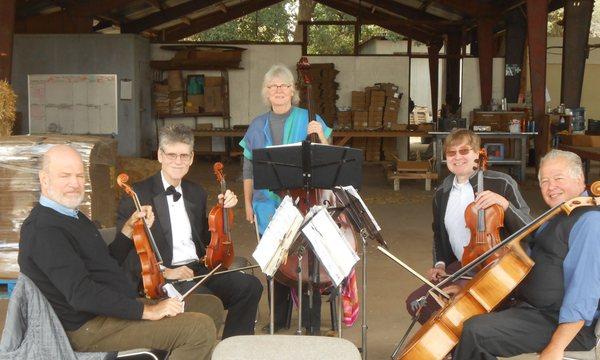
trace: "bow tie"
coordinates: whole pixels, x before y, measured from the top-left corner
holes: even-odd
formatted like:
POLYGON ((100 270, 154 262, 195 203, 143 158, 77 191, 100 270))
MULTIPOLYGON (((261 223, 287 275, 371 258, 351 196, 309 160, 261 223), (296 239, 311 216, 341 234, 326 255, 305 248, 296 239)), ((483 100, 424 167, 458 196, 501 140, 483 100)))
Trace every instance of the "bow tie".
POLYGON ((182 194, 177 191, 174 187, 175 186, 170 185, 166 190, 165 193, 168 197, 168 195, 173 195, 173 201, 176 202, 181 198, 182 194))

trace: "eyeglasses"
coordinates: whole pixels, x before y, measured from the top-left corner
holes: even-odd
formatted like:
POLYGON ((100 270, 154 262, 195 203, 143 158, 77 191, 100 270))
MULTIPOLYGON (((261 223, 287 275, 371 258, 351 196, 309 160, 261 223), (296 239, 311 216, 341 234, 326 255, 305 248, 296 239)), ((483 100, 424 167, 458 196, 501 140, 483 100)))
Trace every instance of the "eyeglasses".
POLYGON ((166 158, 170 161, 175 161, 179 158, 180 160, 184 162, 188 162, 191 160, 193 153, 184 153, 180 154, 172 153, 166 153, 163 148, 159 149, 162 151, 166 158))
POLYGON ((268 90, 274 91, 280 89, 285 90, 290 89, 292 85, 290 84, 283 84, 275 85, 277 84, 274 84, 266 86, 268 90))
POLYGON ((472 151, 472 148, 468 147, 464 148, 463 148, 456 150, 446 150, 445 154, 447 158, 456 156, 457 154, 457 153, 464 156, 465 155, 469 154, 470 151, 472 151))

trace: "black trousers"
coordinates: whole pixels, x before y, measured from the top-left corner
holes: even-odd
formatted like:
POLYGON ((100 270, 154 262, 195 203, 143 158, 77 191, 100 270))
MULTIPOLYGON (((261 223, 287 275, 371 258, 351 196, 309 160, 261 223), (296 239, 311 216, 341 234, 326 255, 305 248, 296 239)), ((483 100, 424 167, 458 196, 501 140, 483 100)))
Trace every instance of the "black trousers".
MULTIPOLYGON (((211 294, 216 296, 223 302, 224 308, 228 311, 224 327, 222 339, 237 335, 250 335, 254 334, 254 328, 258 305, 261 297, 263 288, 261 283, 255 276, 241 272, 233 272, 229 273, 213 275, 202 285, 193 292, 201 294, 211 294)), ((195 275, 203 275, 210 271, 203 265, 195 262, 187 265, 193 270, 195 275)), ((175 287, 182 294, 194 286, 196 282, 193 281, 176 284, 175 287)))
MULTIPOLYGON (((276 328, 288 327, 288 310, 292 305, 291 288, 276 281, 274 281, 274 309, 274 323, 276 328)), ((318 335, 320 331, 321 317, 321 297, 320 292, 317 290, 313 292, 313 302, 312 311, 310 311, 309 304, 310 299, 307 293, 303 294, 302 303, 302 326, 306 329, 307 333, 318 335)))
MULTIPOLYGON (((541 352, 550 341, 553 333, 558 325, 558 313, 546 313, 525 303, 521 303, 516 306, 502 311, 476 316, 468 320, 464 324, 460 341, 456 347, 453 356, 453 360, 491 360, 500 357, 512 357, 520 354, 541 352)), ((589 350, 595 346, 594 326, 583 327, 566 349, 572 351, 578 351, 589 350)))

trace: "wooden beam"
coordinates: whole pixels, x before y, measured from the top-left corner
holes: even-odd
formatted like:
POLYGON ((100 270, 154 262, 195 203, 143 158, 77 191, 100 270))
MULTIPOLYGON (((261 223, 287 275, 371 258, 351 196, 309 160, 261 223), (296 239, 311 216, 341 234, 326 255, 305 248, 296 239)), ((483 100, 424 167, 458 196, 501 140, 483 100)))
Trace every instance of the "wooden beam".
POLYGON ((164 9, 163 11, 153 13, 145 17, 122 24, 121 31, 123 33, 138 33, 144 30, 149 29, 162 24, 188 15, 194 12, 211 6, 219 3, 223 0, 210 0, 202 1, 194 0, 192 1, 186 2, 179 5, 164 9))
POLYGON ((12 57, 13 51, 13 42, 15 22, 16 0, 4 0, 0 2, 0 80, 5 80, 9 83, 11 80, 12 57))
POLYGON ((433 122, 437 124, 438 116, 438 91, 439 83, 438 79, 439 75, 439 53, 443 44, 440 42, 438 43, 432 43, 428 45, 429 74, 430 80, 431 99, 432 111, 433 122))
POLYGON ((576 108, 580 107, 582 89, 586 59, 588 54, 588 43, 592 13, 594 5, 594 0, 580 0, 576 2, 570 1, 565 5, 564 12, 564 20, 565 22, 563 40, 562 63, 561 88, 561 103, 563 103, 569 108, 576 108))
POLYGON ((526 34, 527 35, 525 18, 520 10, 516 9, 505 16, 506 24, 505 47, 505 65, 504 88, 504 96, 509 103, 516 103, 521 89, 521 76, 524 65, 523 61, 524 57, 526 34))
POLYGON ((532 98, 532 115, 538 131, 540 135, 535 137, 536 162, 539 166, 539 160, 549 149, 549 144, 545 141, 548 137, 549 125, 545 120, 546 61, 547 33, 547 24, 548 4, 547 0, 527 0, 527 26, 529 50, 530 75, 532 98))
POLYGON ((500 9, 492 5, 482 2, 478 0, 436 0, 437 3, 444 5, 457 10, 460 12, 472 17, 487 17, 495 15, 498 15, 500 9))
POLYGON ((492 94, 493 62, 493 40, 493 29, 495 22, 492 18, 479 18, 477 30, 478 42, 479 68, 480 81, 481 101, 482 108, 484 109, 491 104, 492 94))
POLYGON ((130 4, 132 2, 128 0, 105 0, 101 1, 93 0, 89 0, 84 2, 78 2, 73 5, 66 8, 69 13, 75 14, 79 16, 92 16, 101 14, 111 12, 118 9, 130 4))
POLYGON ((455 114, 458 109, 460 101, 460 66, 462 42, 462 32, 458 31, 448 33, 446 48, 446 92, 445 101, 449 111, 451 114, 455 114))
POLYGON ((426 32, 408 25, 400 19, 399 19, 394 23, 387 14, 372 13, 365 8, 353 3, 343 0, 317 0, 317 2, 361 19, 362 20, 371 21, 379 26, 414 39, 426 44, 428 44, 433 41, 442 39, 439 35, 426 32))
POLYGON ((189 26, 177 26, 165 29, 164 34, 165 41, 176 41, 225 23, 235 19, 273 5, 280 2, 282 0, 253 0, 248 2, 242 3, 228 8, 228 12, 225 14, 219 10, 201 17, 194 19, 189 26))
POLYGON ((380 8, 411 20, 443 21, 446 19, 433 15, 421 10, 399 3, 395 1, 387 0, 361 0, 362 3, 369 3, 380 8))

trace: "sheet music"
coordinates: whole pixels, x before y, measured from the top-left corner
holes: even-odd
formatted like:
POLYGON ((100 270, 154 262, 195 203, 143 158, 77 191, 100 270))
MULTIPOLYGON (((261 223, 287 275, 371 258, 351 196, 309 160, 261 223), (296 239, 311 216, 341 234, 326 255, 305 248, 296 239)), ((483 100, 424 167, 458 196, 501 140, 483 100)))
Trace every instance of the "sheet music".
POLYGON ((342 188, 349 194, 356 198, 360 203, 374 225, 377 231, 381 231, 381 229, 379 225, 375 219, 361 197, 353 186, 343 186, 342 188))
POLYGON ((290 196, 285 196, 266 229, 260 241, 252 255, 257 262, 263 272, 268 276, 273 276, 285 258, 287 258, 288 251, 304 219, 301 213, 294 205, 290 196))
POLYGON ((349 275, 354 265, 358 262, 359 258, 355 252, 346 241, 339 228, 324 206, 314 206, 307 215, 307 218, 313 217, 304 227, 302 231, 312 245, 312 248, 334 283, 337 286, 349 275))

